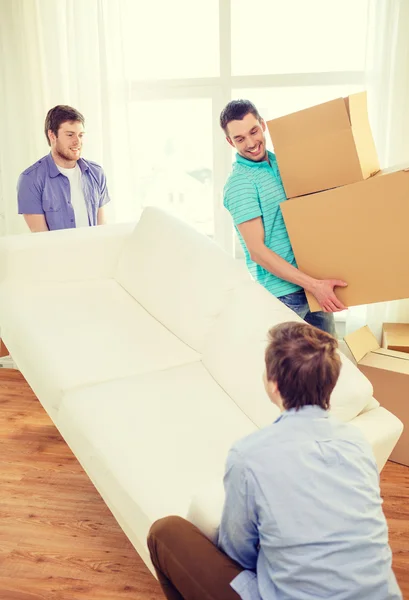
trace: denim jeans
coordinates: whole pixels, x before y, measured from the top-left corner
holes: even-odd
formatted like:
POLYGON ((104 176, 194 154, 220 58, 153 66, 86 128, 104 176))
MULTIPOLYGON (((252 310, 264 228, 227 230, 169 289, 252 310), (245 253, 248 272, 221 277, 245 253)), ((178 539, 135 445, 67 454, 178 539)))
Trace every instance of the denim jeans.
POLYGON ((322 311, 316 312, 311 312, 307 300, 304 290, 299 290, 301 291, 291 293, 278 298, 282 302, 308 323, 336 337, 334 317, 332 313, 327 313, 322 311))

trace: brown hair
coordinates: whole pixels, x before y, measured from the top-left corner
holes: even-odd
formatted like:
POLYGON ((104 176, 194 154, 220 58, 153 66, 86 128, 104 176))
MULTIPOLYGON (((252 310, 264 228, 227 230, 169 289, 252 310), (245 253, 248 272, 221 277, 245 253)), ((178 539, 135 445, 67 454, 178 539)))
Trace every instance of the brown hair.
POLYGON ((58 131, 62 123, 76 121, 81 122, 84 127, 85 124, 84 117, 78 110, 66 105, 58 105, 48 111, 45 121, 45 126, 44 124, 46 138, 49 145, 51 145, 48 135, 48 131, 51 130, 57 138, 58 136, 58 131))
POLYGON ((220 115, 220 126, 224 131, 227 136, 228 133, 227 126, 230 121, 237 120, 242 120, 249 113, 253 114, 255 118, 259 121, 261 121, 261 118, 259 114, 257 109, 253 103, 248 100, 242 99, 234 100, 228 103, 223 110, 220 115))
POLYGON ((269 343, 265 353, 266 373, 267 380, 276 382, 285 409, 295 408, 296 410, 307 405, 317 405, 327 410, 329 406, 331 394, 340 374, 341 362, 337 349, 338 345, 337 340, 332 336, 306 323, 294 322, 286 322, 273 327, 269 332, 269 343))

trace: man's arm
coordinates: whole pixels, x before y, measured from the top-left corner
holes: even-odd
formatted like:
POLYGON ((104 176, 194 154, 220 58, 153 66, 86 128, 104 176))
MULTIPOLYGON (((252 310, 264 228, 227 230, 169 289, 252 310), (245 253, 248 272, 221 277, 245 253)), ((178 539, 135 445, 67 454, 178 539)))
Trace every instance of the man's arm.
POLYGON ((320 280, 315 279, 302 272, 268 248, 265 244, 265 232, 261 216, 239 224, 238 228, 242 236, 252 260, 268 271, 280 278, 295 284, 299 285, 314 295, 321 307, 326 312, 335 312, 346 309, 342 303, 336 296, 334 292, 334 287, 337 286, 345 287, 347 285, 344 281, 334 279, 320 280))
POLYGON ((243 462, 237 451, 232 449, 228 455, 224 479, 225 495, 225 500, 219 532, 218 547, 245 569, 256 570, 259 544, 259 540, 253 495, 249 493, 249 484, 243 462))
POLYGON ((42 205, 42 191, 39 186, 39 184, 32 180, 30 176, 24 173, 20 175, 17 186, 18 204, 18 210, 19 214, 23 214, 25 220, 31 232, 39 232, 48 231, 48 227, 46 221, 42 205))
POLYGON ((47 225, 46 220, 44 215, 34 214, 23 214, 24 218, 31 232, 43 232, 49 230, 47 225))
POLYGON ((97 225, 103 225, 107 223, 106 218, 105 211, 104 207, 100 207, 98 210, 97 217, 97 225))
POLYGON ((102 168, 101 170, 100 177, 100 184, 99 207, 100 209, 106 204, 110 201, 110 198, 107 185, 106 177, 104 172, 102 168))

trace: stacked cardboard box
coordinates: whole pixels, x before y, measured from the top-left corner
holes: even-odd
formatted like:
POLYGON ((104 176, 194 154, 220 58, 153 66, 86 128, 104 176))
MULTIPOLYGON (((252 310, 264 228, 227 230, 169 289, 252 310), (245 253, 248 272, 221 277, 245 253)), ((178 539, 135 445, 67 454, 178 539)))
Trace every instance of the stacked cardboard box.
MULTIPOLYGON (((366 102, 366 92, 335 100, 267 122, 288 200, 281 205, 282 211, 299 268, 306 273, 318 279, 336 278, 347 281, 349 287, 336 289, 337 296, 347 306, 399 299, 409 298, 409 171, 403 167, 380 171, 378 159, 369 124, 366 102)), ((365 327, 344 338, 359 368, 372 383, 375 397, 382 405, 400 418, 405 426, 404 432, 391 456, 392 460, 409 465, 409 324, 384 324, 381 348, 371 331, 365 327)), ((307 293, 311 311, 321 310, 315 298, 307 293)))
MULTIPOLYGON (((409 172, 399 168, 381 171, 368 119, 365 93, 359 93, 322 104, 267 122, 288 200, 281 205, 283 214, 299 268, 311 276, 321 279, 329 278, 344 279, 349 287, 336 290, 337 296, 346 306, 350 306, 405 298, 409 298, 409 237, 407 233, 409 220, 409 172)), ((321 310, 314 297, 307 293, 310 308, 314 311, 321 310)))

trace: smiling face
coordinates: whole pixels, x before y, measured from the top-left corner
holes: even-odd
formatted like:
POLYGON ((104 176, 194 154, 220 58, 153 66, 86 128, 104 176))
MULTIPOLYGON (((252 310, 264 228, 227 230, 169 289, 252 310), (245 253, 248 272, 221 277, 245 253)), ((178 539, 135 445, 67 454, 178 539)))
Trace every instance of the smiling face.
POLYGON ((57 163, 68 168, 73 167, 80 157, 81 153, 84 133, 84 125, 79 121, 64 121, 60 126, 56 136, 50 129, 48 132, 53 157, 57 163))
POLYGON ((242 120, 232 120, 227 125, 226 132, 227 134, 226 139, 232 146, 236 148, 237 152, 243 157, 254 162, 259 162, 267 160, 266 139, 264 134, 266 127, 264 120, 259 120, 251 113, 247 113, 242 120))

